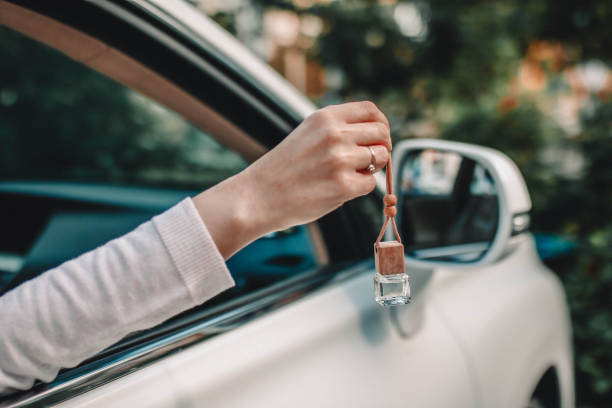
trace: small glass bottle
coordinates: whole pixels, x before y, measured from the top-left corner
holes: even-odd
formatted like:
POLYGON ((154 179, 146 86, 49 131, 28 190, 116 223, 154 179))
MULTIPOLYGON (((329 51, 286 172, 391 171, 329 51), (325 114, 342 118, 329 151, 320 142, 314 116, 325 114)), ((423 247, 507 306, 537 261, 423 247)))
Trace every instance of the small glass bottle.
POLYGON ((404 252, 403 245, 397 241, 386 241, 384 242, 378 242, 374 245, 375 253, 375 261, 376 273, 374 277, 376 301, 383 306, 402 305, 410 303, 410 295, 409 276, 405 273, 404 252))

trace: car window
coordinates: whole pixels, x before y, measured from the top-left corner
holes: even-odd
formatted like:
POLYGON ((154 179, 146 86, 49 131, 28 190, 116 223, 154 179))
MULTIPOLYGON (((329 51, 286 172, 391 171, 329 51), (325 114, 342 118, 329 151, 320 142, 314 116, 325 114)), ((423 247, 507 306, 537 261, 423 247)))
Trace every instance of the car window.
MULTIPOLYGON (((211 135, 199 129, 174 112, 143 95, 67 57, 61 53, 5 27, 0 27, 0 60, 11 62, 0 64, 0 223, 4 227, 0 242, 0 292, 8 290, 44 271, 127 232, 186 197, 213 185, 245 168, 248 163, 236 153, 222 145, 211 135)), ((261 238, 235 255, 228 264, 238 285, 222 299, 249 292, 315 266, 315 253, 308 227, 299 226, 261 238)))
POLYGON ((3 26, 0 33, 2 60, 12 62, 1 66, 0 105, 3 111, 0 134, 3 147, 0 151, 0 177, 4 180, 35 180, 85 182, 147 186, 192 188, 197 189, 214 184, 246 167, 245 161, 232 151, 223 147, 209 135, 191 125, 180 116, 142 95, 68 58, 54 50, 19 34, 3 26))

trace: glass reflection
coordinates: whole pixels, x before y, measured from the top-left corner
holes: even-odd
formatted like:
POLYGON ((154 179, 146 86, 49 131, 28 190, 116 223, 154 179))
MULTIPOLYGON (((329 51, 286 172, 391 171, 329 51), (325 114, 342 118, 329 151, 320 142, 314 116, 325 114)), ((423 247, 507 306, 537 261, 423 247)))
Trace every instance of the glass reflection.
POLYGON ((497 230, 499 214, 499 202, 495 183, 488 170, 478 163, 456 153, 427 149, 410 153, 400 166, 401 183, 399 193, 402 198, 402 207, 399 219, 407 254, 417 259, 454 262, 473 262, 483 257, 489 248, 497 230))

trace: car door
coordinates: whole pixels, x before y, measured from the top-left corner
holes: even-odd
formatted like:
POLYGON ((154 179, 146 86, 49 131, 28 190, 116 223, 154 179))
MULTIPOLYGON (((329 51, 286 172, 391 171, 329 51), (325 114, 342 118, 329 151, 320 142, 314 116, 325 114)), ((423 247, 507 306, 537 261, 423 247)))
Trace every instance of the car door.
POLYGON ((420 302, 396 313, 381 307, 373 301, 371 263, 342 273, 328 286, 247 324, 170 356, 155 364, 66 402, 61 406, 123 406, 132 402, 148 406, 203 406, 226 407, 257 406, 304 406, 421 406, 425 407, 476 406, 470 374, 460 349, 423 292, 417 291, 420 302))
MULTIPOLYGON (((375 406, 380 404, 425 406, 474 405, 473 384, 461 350, 427 298, 433 275, 429 272, 413 271, 415 305, 401 310, 383 309, 373 301, 371 243, 379 223, 379 197, 375 194, 352 203, 313 224, 263 238, 236 256, 229 264, 238 284, 236 290, 147 332, 135 334, 73 369, 64 371, 52 384, 37 384, 33 390, 4 400, 3 405, 125 406, 131 403, 150 406, 335 405, 375 406)), ((152 98, 129 97, 155 111, 164 108, 148 105, 158 100, 213 136, 208 140, 187 124, 184 137, 211 143, 220 136, 224 146, 213 148, 217 156, 236 164, 228 173, 240 170, 240 157, 250 161, 283 138, 304 116, 306 102, 294 103, 249 73, 231 69, 236 62, 199 36, 201 44, 183 32, 180 18, 189 8, 176 1, 176 14, 153 9, 151 3, 74 1, 57 7, 41 2, 1 1, 2 22, 17 31, 54 46, 76 60, 152 98)), ((10 238, 2 242, 7 290, 40 272, 126 231, 194 191, 173 178, 147 183, 159 173, 144 172, 126 157, 111 182, 105 181, 104 160, 95 167, 87 156, 75 166, 75 174, 95 174, 88 181, 34 182, 49 169, 22 168, 19 182, 7 178, 2 182, 3 205, 11 205, 17 221, 27 207, 40 216, 28 229, 12 228, 24 238, 21 246, 11 246, 10 238)), ((133 146, 117 142, 122 149, 150 149, 150 161, 155 151, 176 154, 172 149, 145 138, 133 146)), ((180 120, 168 113, 160 115, 166 124, 175 125, 180 120)), ((86 106, 95 108, 98 99, 94 88, 86 106)), ((57 155, 70 167, 75 155, 57 155)), ((217 178, 227 176, 228 169, 212 169, 217 178)), ((101 142, 89 153, 104 150, 108 144, 101 142)), ((109 142, 110 134, 101 134, 97 140, 109 142)), ((132 125, 136 128, 142 124, 141 116, 132 125)), ((59 102, 69 94, 60 92, 59 102)), ((178 154, 177 162, 187 160, 178 154)), ((46 150, 43 159, 54 151, 46 150)))

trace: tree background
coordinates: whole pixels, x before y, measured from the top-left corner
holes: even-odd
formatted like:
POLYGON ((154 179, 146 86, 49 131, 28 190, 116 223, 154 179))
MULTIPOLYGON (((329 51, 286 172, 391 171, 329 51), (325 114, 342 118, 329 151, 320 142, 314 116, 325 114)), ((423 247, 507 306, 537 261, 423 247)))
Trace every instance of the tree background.
POLYGON ((258 0, 229 2, 233 5, 221 7, 214 1, 192 0, 197 5, 263 57, 319 105, 359 99, 373 99, 390 118, 393 140, 415 137, 437 137, 490 146, 506 153, 517 163, 526 180, 533 200, 532 229, 536 235, 539 253, 564 284, 571 312, 574 338, 577 402, 581 406, 612 406, 612 189, 612 3, 606 0, 579 1, 527 0, 480 1, 426 0, 418 1, 374 0, 325 1, 321 0, 258 0), (305 79, 296 78, 296 71, 306 71, 305 79), (306 63, 292 63, 298 54, 306 63), (294 25, 294 32, 288 32, 287 25, 294 25))

